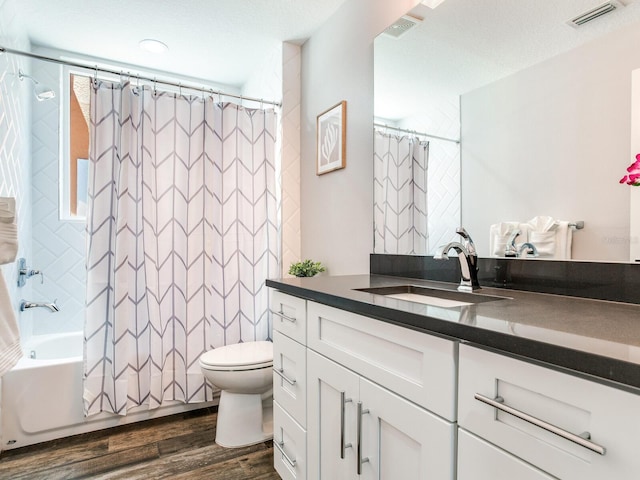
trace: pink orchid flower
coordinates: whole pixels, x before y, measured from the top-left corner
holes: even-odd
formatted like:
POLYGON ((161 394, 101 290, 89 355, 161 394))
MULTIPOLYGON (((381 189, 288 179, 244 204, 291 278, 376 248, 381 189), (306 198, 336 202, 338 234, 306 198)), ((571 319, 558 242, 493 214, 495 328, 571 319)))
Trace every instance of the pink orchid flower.
POLYGON ((621 184, 626 184, 634 186, 640 186, 640 153, 636 157, 636 161, 630 165, 627 169, 628 174, 619 180, 621 184))

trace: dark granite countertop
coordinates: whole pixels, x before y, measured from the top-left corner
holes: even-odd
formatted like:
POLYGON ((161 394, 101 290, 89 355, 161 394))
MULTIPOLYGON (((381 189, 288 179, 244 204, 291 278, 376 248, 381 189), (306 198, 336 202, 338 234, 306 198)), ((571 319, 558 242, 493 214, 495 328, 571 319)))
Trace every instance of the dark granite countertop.
POLYGON ((354 275, 350 276, 320 276, 309 278, 273 279, 266 282, 268 286, 289 294, 408 328, 454 339, 587 378, 640 394, 640 305, 495 288, 482 288, 478 293, 506 298, 471 305, 445 308, 405 301, 360 291, 356 289, 402 285, 415 285, 455 291, 457 284, 381 275, 354 275))

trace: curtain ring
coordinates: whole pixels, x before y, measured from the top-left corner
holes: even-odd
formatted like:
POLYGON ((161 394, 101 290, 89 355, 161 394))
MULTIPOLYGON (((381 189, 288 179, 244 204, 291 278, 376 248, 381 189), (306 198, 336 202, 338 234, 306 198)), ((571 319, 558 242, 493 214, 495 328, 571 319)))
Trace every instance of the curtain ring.
POLYGON ((153 95, 156 96, 157 94, 157 87, 156 89, 157 81, 155 77, 154 76, 153 87, 153 95))
POLYGON ((221 94, 220 90, 219 89, 217 93, 218 99, 218 103, 222 103, 221 94))
POLYGON ((262 98, 260 100, 260 109, 264 109, 264 102, 262 98))
POLYGON ((182 96, 182 89, 181 82, 179 82, 179 96, 182 96))

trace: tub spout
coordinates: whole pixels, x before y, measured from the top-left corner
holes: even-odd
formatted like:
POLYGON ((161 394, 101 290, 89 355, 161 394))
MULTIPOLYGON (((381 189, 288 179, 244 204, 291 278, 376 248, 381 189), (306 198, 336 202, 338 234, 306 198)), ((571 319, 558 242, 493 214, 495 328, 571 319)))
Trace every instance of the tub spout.
POLYGON ((46 308, 52 313, 58 312, 59 308, 56 303, 57 299, 50 303, 42 302, 36 302, 21 300, 20 305, 20 311, 24 311, 28 309, 41 307, 46 308))

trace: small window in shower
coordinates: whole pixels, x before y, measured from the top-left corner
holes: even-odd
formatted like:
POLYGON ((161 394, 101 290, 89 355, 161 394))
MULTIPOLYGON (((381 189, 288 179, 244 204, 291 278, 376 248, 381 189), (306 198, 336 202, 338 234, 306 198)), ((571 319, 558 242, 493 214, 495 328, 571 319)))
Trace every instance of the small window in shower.
POLYGON ((84 220, 86 217, 89 141, 90 85, 91 85, 91 77, 65 68, 64 81, 64 89, 67 94, 63 100, 63 146, 61 172, 63 180, 61 184, 61 219, 70 220, 84 220))

